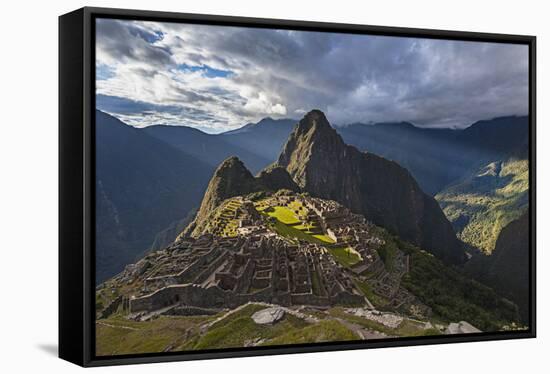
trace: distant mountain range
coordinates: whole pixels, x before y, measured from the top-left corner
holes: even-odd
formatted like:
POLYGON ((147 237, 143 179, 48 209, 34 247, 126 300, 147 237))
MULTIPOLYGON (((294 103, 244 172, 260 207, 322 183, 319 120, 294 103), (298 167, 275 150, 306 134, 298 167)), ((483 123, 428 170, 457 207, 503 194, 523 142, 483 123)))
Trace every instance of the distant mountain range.
POLYGON ((368 125, 362 124, 355 124, 341 128, 339 132, 346 143, 353 145, 361 150, 368 151, 397 162, 402 166, 408 169, 417 180, 424 191, 432 195, 436 194, 452 183, 470 174, 483 165, 500 159, 526 143, 528 135, 528 116, 512 116, 477 122, 463 130, 420 128, 406 122, 396 123, 384 123, 368 125))
POLYGON ((269 164, 270 160, 260 154, 254 153, 244 148, 224 140, 222 136, 217 135, 207 134, 199 130, 183 126, 151 126, 146 128, 139 130, 178 149, 187 154, 199 159, 214 168, 226 158, 231 155, 235 155, 242 159, 252 170, 259 170, 269 164))
POLYGON ((220 134, 207 134, 199 130, 183 126, 151 126, 141 130, 152 136, 169 144, 195 157, 199 158, 215 168, 225 159, 230 156, 238 156, 254 174, 274 161, 278 155, 282 146, 288 137, 296 121, 288 119, 277 120, 266 118, 254 124, 249 124, 239 129, 220 134))
MULTIPOLYGON (((476 171, 480 167, 502 158, 528 141, 528 116, 510 116, 479 121, 464 129, 421 128, 407 122, 366 124, 357 123, 337 128, 345 143, 353 145, 362 151, 367 151, 396 162, 408 169, 418 182, 424 192, 434 195, 453 183, 476 171)), ((248 169, 254 174, 276 160, 289 135, 298 121, 293 119, 279 119, 265 118, 256 123, 249 123, 238 129, 219 134, 208 134, 196 129, 184 126, 151 126, 141 130, 184 151, 188 154, 199 158, 215 168, 227 157, 234 155, 244 162, 248 169)))
MULTIPOLYGON (((271 118, 265 118, 257 123, 249 124, 240 129, 223 133, 220 137, 230 144, 237 145, 246 149, 267 159, 272 162, 277 158, 281 151, 283 145, 287 140, 289 135, 298 121, 290 119, 280 119, 276 120, 271 118)), ((254 173, 257 171, 251 169, 254 173)))
MULTIPOLYGON (((407 122, 366 124, 357 123, 337 128, 345 143, 353 145, 362 151, 367 151, 397 162, 410 171, 424 192, 435 195, 446 187, 472 173, 484 165, 500 159, 525 143, 528 136, 528 116, 510 116, 479 121, 464 129, 451 129, 421 128, 407 122)), ((257 123, 250 123, 238 129, 214 135, 184 126, 152 126, 144 129, 147 133, 177 147, 215 167, 228 156, 233 155, 239 157, 254 174, 275 160, 298 120, 265 118, 257 123)))

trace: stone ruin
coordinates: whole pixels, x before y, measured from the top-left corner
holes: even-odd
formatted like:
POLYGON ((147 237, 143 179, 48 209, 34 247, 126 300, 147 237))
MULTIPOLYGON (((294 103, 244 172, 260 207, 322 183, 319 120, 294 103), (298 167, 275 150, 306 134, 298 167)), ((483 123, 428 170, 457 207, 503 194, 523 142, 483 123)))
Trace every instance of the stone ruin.
MULTIPOLYGON (((131 315, 184 314, 211 314, 222 309, 235 307, 250 302, 261 302, 285 306, 306 305, 318 307, 330 307, 336 305, 373 307, 354 283, 354 278, 369 282, 374 292, 388 299, 392 307, 397 308, 411 304, 419 304, 411 294, 400 286, 401 277, 408 271, 408 257, 400 252, 391 272, 387 271, 376 249, 385 242, 372 233, 373 226, 361 216, 354 214, 336 202, 307 197, 280 196, 275 203, 287 205, 298 199, 307 210, 307 220, 314 219, 317 226, 337 243, 332 246, 349 246, 359 255, 360 261, 349 267, 343 267, 329 252, 331 245, 321 245, 303 241, 295 242, 279 236, 270 230, 252 202, 239 198, 237 204, 231 202, 233 219, 238 219, 234 236, 226 237, 211 233, 196 237, 178 237, 177 241, 164 250, 153 252, 137 263, 129 266, 116 278, 120 282, 138 284, 139 288, 130 296, 126 307, 131 315)), ((421 312, 430 312, 420 304, 421 312)))
POLYGON ((201 236, 197 240, 191 239, 183 240, 169 248, 161 255, 149 258, 148 261, 154 261, 155 271, 149 275, 146 271, 141 292, 129 300, 130 313, 147 312, 163 309, 168 310, 183 305, 204 308, 234 308, 248 302, 265 302, 286 306, 301 305, 329 306, 338 304, 351 305, 361 305, 365 303, 365 299, 359 291, 355 289, 352 281, 341 268, 323 248, 314 244, 302 245, 294 245, 276 237, 264 236, 258 233, 245 238, 222 238, 211 236, 201 236))

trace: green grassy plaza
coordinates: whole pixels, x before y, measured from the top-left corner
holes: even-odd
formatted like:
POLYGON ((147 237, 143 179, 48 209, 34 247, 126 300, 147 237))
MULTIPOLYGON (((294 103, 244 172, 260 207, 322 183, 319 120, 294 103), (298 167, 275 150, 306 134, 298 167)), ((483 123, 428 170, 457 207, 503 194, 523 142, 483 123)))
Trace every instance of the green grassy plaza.
POLYGON ((318 227, 312 222, 306 220, 308 211, 299 200, 294 200, 286 206, 270 206, 268 199, 256 203, 256 207, 258 211, 266 216, 273 218, 271 221, 271 228, 280 235, 294 241, 299 240, 324 246, 341 265, 346 267, 350 267, 361 261, 360 255, 350 247, 346 246, 337 246, 335 241, 327 235, 323 233, 319 233, 318 227), (300 212, 299 215, 295 212, 300 212))

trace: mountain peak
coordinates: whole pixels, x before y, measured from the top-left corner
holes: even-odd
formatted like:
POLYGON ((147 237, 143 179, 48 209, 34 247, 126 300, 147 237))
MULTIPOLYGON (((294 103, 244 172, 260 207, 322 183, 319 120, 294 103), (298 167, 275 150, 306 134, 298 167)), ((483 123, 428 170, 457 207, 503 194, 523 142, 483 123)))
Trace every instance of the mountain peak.
POLYGON ((318 131, 324 130, 331 129, 333 130, 324 113, 318 109, 314 109, 309 112, 299 121, 298 128, 307 131, 314 129, 318 131))
POLYGON ((262 187, 268 190, 277 191, 281 189, 285 189, 295 191, 293 192, 298 192, 299 188, 285 168, 275 164, 272 164, 260 172, 256 178, 262 187))
POLYGON ((184 230, 184 235, 193 235, 193 232, 198 233, 202 231, 208 220, 210 214, 220 203, 226 199, 234 196, 247 194, 254 190, 255 180, 253 176, 240 159, 235 156, 231 156, 222 162, 215 171, 209 183, 194 221, 184 230))
POLYGON ((221 163, 216 170, 214 174, 215 176, 228 171, 236 171, 240 173, 247 173, 252 176, 241 160, 236 156, 230 156, 221 163))
POLYGON ((266 117, 262 118, 258 123, 257 121, 256 125, 261 125, 275 121, 274 120, 273 118, 268 116, 269 117, 266 117))
MULTIPOLYGON (((339 153, 345 148, 345 144, 340 136, 330 124, 322 111, 316 109, 307 113, 298 123, 294 130, 289 137, 279 157, 277 164, 286 168, 292 174, 291 170, 300 169, 305 162, 312 157, 321 158, 339 153)), ((304 181, 297 181, 298 185, 303 186, 304 181)))

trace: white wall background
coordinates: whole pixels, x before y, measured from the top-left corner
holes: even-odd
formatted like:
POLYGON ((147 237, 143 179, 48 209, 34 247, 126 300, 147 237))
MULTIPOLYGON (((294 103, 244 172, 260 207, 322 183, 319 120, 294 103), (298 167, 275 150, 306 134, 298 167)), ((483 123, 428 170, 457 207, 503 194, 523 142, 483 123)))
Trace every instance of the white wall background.
POLYGON ((547 165, 550 161, 550 150, 546 143, 550 140, 549 106, 550 27, 544 1, 493 1, 465 0, 449 2, 435 0, 313 1, 283 0, 269 1, 221 0, 181 1, 155 0, 66 1, 12 1, 3 2, 1 22, 0 89, 1 94, 0 147, 0 372, 7 373, 40 371, 62 373, 78 371, 77 367, 57 358, 57 29, 57 16, 85 5, 289 19, 505 33, 529 34, 538 36, 538 290, 538 339, 476 343, 322 353, 118 367, 94 369, 94 373, 174 373, 178 372, 213 373, 255 373, 336 372, 467 373, 523 373, 529 368, 541 373, 548 364, 550 318, 548 298, 549 273, 544 271, 550 265, 545 246, 548 240, 547 213, 550 209, 550 200, 545 192, 550 188, 550 176, 547 165))

